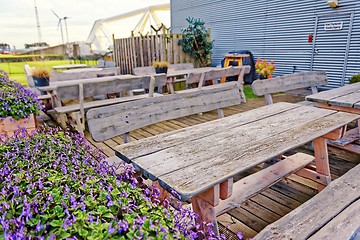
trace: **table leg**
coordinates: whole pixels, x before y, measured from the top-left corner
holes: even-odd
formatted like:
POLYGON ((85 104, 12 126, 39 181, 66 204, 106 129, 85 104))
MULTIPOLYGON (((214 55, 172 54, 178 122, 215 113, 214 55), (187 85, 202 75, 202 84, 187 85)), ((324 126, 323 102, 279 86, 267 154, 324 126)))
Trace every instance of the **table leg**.
POLYGON ((204 232, 205 236, 199 236, 199 239, 207 239, 208 228, 206 227, 206 223, 211 223, 212 227, 211 228, 215 235, 218 236, 219 234, 217 222, 216 217, 215 206, 219 204, 220 198, 220 186, 219 184, 214 187, 199 195, 191 199, 193 210, 193 211, 199 215, 198 219, 197 220, 197 224, 200 224, 201 228, 204 232), (204 224, 205 221, 205 226, 204 224))
MULTIPOLYGON (((331 179, 330 171, 328 153, 327 144, 327 140, 321 137, 314 140, 314 153, 315 157, 316 171, 319 173, 329 177, 328 179, 329 183, 331 179)), ((326 187, 318 183, 317 186, 318 190, 320 191, 326 187)))

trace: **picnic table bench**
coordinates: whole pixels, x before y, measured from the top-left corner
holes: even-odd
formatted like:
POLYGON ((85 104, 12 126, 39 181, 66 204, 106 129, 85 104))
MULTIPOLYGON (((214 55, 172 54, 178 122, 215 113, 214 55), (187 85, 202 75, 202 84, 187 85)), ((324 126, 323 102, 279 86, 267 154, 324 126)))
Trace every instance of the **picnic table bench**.
POLYGON ((159 75, 149 76, 119 76, 99 78, 76 81, 75 80, 66 84, 63 82, 56 87, 55 99, 56 103, 55 111, 60 115, 59 120, 62 127, 66 127, 66 114, 70 114, 75 121, 76 128, 82 132, 85 128, 85 111, 95 107, 105 106, 125 102, 131 101, 154 96, 154 87, 161 87, 166 85, 166 74, 160 74, 159 75), (98 96, 115 93, 121 93, 126 92, 129 96, 123 97, 99 100, 90 100, 85 102, 85 99, 98 96), (133 97, 132 90, 139 88, 149 89, 149 94, 136 95, 133 97), (62 106, 61 101, 66 101, 68 100, 78 100, 78 103, 62 106))
MULTIPOLYGON (((262 190, 294 172, 318 183, 318 190, 322 189, 331 181, 326 139, 338 139, 342 137, 348 123, 358 118, 358 115, 287 103, 277 103, 242 113, 160 135, 121 145, 115 147, 116 155, 124 161, 133 165, 135 169, 153 181, 157 181, 160 186, 167 191, 175 194, 177 198, 183 201, 191 200, 194 211, 199 214, 198 223, 211 222, 214 226, 213 230, 218 234, 216 216, 238 206, 244 201, 262 190), (233 177, 288 151, 313 140, 314 142, 314 157, 306 154, 300 153, 290 156, 273 165, 234 183, 233 177), (316 171, 304 167, 315 160, 316 171)), ((230 83, 203 87, 208 88, 220 87, 230 83)), ((102 111, 98 116, 105 115, 107 111, 102 111)), ((124 124, 118 116, 117 120, 124 124)), ((116 125, 111 130, 118 129, 116 125)))
MULTIPOLYGON (((219 118, 224 116, 222 108, 229 106, 236 105, 246 101, 243 93, 242 84, 243 79, 239 78, 237 82, 232 82, 203 87, 200 84, 199 88, 180 91, 175 94, 171 94, 150 98, 142 99, 135 101, 118 104, 101 108, 94 108, 88 111, 87 115, 89 130, 92 136, 95 141, 102 141, 118 135, 124 134, 124 141, 129 142, 129 132, 133 130, 159 122, 205 112, 217 109, 219 118)), ((248 67, 242 67, 238 71, 246 71, 248 67)), ((244 75, 239 72, 242 77, 244 75)))
POLYGON ((311 240, 326 239, 356 240, 360 239, 360 165, 358 165, 339 178, 332 182, 321 192, 288 214, 268 226, 255 236, 256 240, 289 239, 313 239, 311 240))
POLYGON ((273 104, 271 93, 284 92, 297 89, 310 87, 313 94, 318 92, 318 87, 327 84, 327 77, 325 71, 311 71, 309 72, 303 72, 281 76, 269 79, 257 80, 252 83, 252 88, 254 93, 258 96, 264 96, 266 104, 273 104))

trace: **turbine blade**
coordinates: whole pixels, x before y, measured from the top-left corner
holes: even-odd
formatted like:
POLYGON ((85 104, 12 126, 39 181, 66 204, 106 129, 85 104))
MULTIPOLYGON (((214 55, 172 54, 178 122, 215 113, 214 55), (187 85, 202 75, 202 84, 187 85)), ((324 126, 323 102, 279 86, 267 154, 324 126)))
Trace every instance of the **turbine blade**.
POLYGON ((61 28, 61 20, 63 19, 59 19, 57 27, 57 31, 59 29, 59 25, 61 28))
POLYGON ((51 8, 51 10, 56 17, 60 19, 60 18, 51 8))

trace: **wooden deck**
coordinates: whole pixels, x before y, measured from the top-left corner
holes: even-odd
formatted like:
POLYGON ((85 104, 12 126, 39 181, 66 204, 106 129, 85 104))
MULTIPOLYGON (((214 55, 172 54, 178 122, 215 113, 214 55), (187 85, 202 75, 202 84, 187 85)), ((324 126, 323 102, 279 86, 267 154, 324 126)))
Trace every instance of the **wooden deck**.
MULTIPOLYGON (((240 231, 243 233, 244 238, 249 238, 253 237, 266 226, 275 221, 300 205, 309 199, 317 193, 315 183, 294 174, 281 181, 245 202, 239 207, 219 216, 218 220, 220 232, 226 234, 227 239, 238 239, 235 234, 240 231)), ((217 112, 213 111, 208 113, 172 120, 156 124, 131 132, 131 142, 136 140, 198 124, 208 121, 217 119, 217 112)), ((333 150, 328 151, 333 154, 330 160, 332 177, 337 178, 356 165, 360 156, 350 157, 349 161, 344 161, 337 158, 340 156, 348 156, 344 153, 333 150)), ((114 155, 114 147, 124 142, 120 136, 101 142, 94 142, 88 132, 84 132, 86 137, 92 145, 103 150, 105 154, 109 157, 114 155)), ((263 98, 248 100, 246 104, 225 108, 223 113, 227 116, 263 106, 265 103, 263 98)), ((274 102, 296 102, 303 101, 304 97, 282 94, 274 96, 274 102)), ((308 151, 304 147, 295 151, 308 151)), ((256 170, 256 168, 249 171, 247 175, 256 170)), ((244 176, 238 176, 236 180, 244 176)))

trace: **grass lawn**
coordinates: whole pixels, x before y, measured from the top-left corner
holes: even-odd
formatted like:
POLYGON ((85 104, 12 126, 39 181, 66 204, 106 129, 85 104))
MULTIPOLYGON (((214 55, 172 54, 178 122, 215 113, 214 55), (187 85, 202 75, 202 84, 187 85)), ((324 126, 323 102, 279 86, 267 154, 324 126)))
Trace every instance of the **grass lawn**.
MULTIPOLYGON (((19 82, 25 86, 27 86, 27 82, 24 71, 24 65, 28 64, 32 67, 45 67, 52 71, 52 66, 58 65, 69 64, 69 60, 53 60, 49 61, 41 61, 21 62, 10 62, 0 63, 0 69, 2 69, 8 73, 9 73, 11 79, 19 82)), ((88 61, 87 64, 90 65, 95 65, 97 61, 88 61)))

